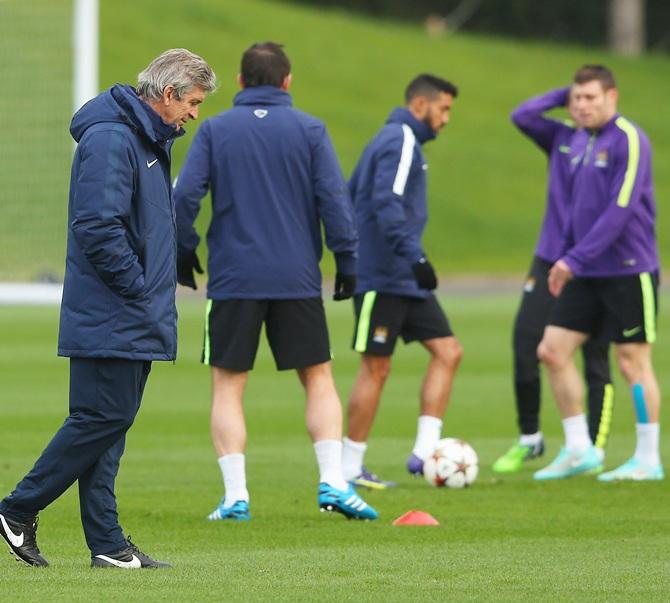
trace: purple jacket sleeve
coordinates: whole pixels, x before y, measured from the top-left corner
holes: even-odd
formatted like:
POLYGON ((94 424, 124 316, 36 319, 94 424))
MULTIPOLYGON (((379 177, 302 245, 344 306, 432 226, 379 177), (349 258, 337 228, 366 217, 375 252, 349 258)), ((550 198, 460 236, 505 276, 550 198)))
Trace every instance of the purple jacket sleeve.
POLYGON ((640 166, 649 161, 649 147, 641 140, 638 132, 631 126, 626 135, 622 135, 613 150, 613 169, 608 194, 609 199, 605 209, 588 232, 575 246, 568 250, 563 259, 574 273, 578 274, 583 267, 602 254, 621 234, 631 216, 639 204, 642 191, 642 182, 639 176, 640 166))
POLYGON ((354 223, 353 206, 348 189, 341 170, 332 143, 325 127, 320 123, 309 130, 311 146, 313 183, 319 215, 323 223, 327 248, 332 251, 335 257, 337 272, 351 275, 356 273, 356 265, 358 245, 358 239, 354 223))
POLYGON ((71 226, 74 237, 82 252, 108 287, 123 297, 136 298, 142 295, 144 287, 144 269, 129 242, 126 225, 132 210, 135 167, 130 158, 124 135, 114 131, 100 131, 92 134, 79 145, 80 165, 71 210, 71 226))
POLYGON ((210 164, 211 160, 210 141, 210 129, 207 121, 198 130, 190 147, 183 166, 176 180, 173 193, 175 205, 178 247, 190 251, 196 249, 200 241, 200 237, 195 230, 194 223, 199 213, 202 199, 208 193, 210 182, 210 164))
POLYGON ((543 95, 531 98, 520 105, 512 112, 511 119, 516 126, 547 153, 551 151, 554 139, 557 132, 566 127, 562 122, 542 116, 543 113, 552 109, 565 106, 568 102, 570 87, 553 90, 543 95))
POLYGON ((414 155, 413 150, 404 157, 403 150, 406 143, 402 130, 398 129, 397 134, 390 139, 376 158, 373 188, 371 199, 375 215, 380 228, 394 253, 405 258, 412 264, 419 260, 425 253, 408 230, 406 214, 403 204, 404 183, 399 189, 397 185, 399 172, 403 172, 406 178, 410 171, 414 155))

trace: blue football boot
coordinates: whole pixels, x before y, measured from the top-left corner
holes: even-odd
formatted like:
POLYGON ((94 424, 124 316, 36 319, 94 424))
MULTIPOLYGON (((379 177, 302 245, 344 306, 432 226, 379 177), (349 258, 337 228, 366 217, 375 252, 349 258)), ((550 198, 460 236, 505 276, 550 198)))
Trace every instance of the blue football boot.
POLYGON ((375 520, 378 516, 377 512, 357 495, 353 488, 350 484, 347 490, 343 490, 337 489, 322 481, 318 487, 318 504, 321 511, 336 512, 340 513, 351 519, 375 520))
POLYGON ((247 501, 239 500, 234 503, 230 506, 224 507, 224 499, 222 499, 220 503, 214 511, 208 515, 207 519, 211 521, 225 520, 244 521, 249 521, 251 517, 249 510, 249 505, 247 501))

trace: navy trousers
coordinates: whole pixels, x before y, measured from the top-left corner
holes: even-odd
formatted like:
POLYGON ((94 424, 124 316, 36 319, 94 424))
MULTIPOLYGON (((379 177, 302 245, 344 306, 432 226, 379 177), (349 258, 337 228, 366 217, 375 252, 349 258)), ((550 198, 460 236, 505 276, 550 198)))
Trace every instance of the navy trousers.
POLYGON ((0 513, 18 520, 27 520, 46 507, 78 480, 81 517, 87 543, 93 555, 111 553, 125 547, 126 542, 118 521, 114 484, 125 445, 125 434, 132 424, 139 409, 143 392, 151 367, 151 362, 120 359, 96 359, 70 358, 70 376, 69 415, 30 471, 16 487, 12 494, 0 502, 0 513))

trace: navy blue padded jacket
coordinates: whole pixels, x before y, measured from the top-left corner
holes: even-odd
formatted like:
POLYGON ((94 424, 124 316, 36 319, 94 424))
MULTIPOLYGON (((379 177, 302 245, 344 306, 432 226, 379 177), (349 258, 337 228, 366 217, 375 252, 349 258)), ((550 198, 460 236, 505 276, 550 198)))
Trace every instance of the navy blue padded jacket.
POLYGON ((350 197, 330 139, 323 122, 294 108, 289 94, 273 86, 246 88, 237 94, 232 108, 204 122, 195 136, 177 180, 174 192, 178 229, 178 243, 183 250, 194 250, 201 240, 193 226, 203 198, 211 188, 212 214, 207 234, 208 256, 208 299, 294 299, 321 296, 321 277, 319 262, 322 256, 322 222, 328 248, 334 252, 338 271, 354 275, 357 243, 350 197))
POLYGON ((398 108, 391 113, 385 125, 366 147, 352 175, 349 186, 355 210, 356 224, 360 239, 358 267, 357 294, 371 291, 413 297, 427 297, 431 291, 419 289, 410 267, 424 255, 421 239, 427 220, 426 177, 427 164, 420 145, 436 136, 428 124, 418 121, 406 108, 398 108))
POLYGON ((74 115, 70 129, 73 138, 79 143, 73 160, 69 199, 67 253, 59 336, 58 355, 74 357, 121 358, 140 360, 172 360, 176 357, 177 339, 175 298, 176 276, 176 229, 170 183, 170 151, 174 138, 182 133, 162 121, 156 112, 139 99, 132 87, 117 84, 87 103, 74 115))

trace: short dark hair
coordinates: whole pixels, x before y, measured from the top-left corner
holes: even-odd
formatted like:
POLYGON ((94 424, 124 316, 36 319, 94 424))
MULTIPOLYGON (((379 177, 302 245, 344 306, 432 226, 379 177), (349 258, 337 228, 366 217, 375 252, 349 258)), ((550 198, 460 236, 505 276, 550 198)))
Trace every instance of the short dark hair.
POLYGON ((430 74, 420 74, 410 82, 405 91, 405 101, 408 102, 418 96, 425 96, 430 98, 435 97, 438 93, 443 92, 452 95, 455 99, 458 95, 458 88, 451 82, 430 74))
POLYGON ((573 78, 574 83, 578 84, 582 84, 597 80, 602 84, 604 90, 616 88, 616 84, 614 76, 611 70, 602 65, 589 65, 587 64, 578 69, 573 78))
POLYGON ((273 42, 254 43, 242 54, 240 73, 245 87, 253 87, 267 85, 281 87, 284 80, 291 71, 290 61, 283 50, 283 45, 273 42))

